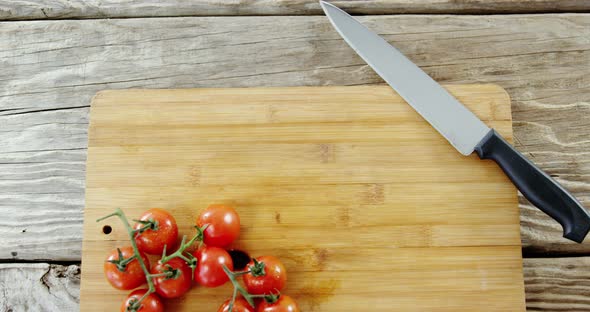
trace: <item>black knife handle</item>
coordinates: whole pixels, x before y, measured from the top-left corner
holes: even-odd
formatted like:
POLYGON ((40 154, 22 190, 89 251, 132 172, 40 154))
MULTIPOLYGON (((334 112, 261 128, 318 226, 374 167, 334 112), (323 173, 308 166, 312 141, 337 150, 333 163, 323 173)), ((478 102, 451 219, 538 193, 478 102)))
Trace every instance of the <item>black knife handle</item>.
POLYGON ((581 243, 590 229, 590 215, 580 203, 566 190, 548 175, 537 167, 502 138, 495 130, 491 130, 474 149, 481 159, 491 159, 497 163, 513 183, 530 202, 561 224, 564 232, 564 237, 576 242, 581 243))

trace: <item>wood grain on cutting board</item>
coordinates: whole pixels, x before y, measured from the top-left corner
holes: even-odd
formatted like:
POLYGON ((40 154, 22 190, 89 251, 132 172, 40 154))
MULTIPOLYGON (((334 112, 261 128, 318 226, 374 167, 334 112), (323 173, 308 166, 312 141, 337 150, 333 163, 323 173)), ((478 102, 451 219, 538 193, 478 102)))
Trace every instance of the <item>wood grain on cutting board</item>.
MULTIPOLYGON (((199 211, 211 203, 234 204, 242 219, 241 237, 234 247, 249 251, 254 256, 272 253, 283 260, 290 275, 285 293, 297 299, 303 311, 525 311, 516 190, 494 163, 460 155, 408 105, 387 86, 355 86, 351 87, 321 87, 105 91, 93 99, 90 121, 82 268, 81 310, 86 311, 116 310, 127 293, 115 290, 104 280, 102 269, 105 254, 113 247, 127 245, 127 235, 117 219, 99 224, 93 221, 120 206, 132 219, 151 206, 169 209, 176 216, 182 234, 192 235, 191 227, 199 211), (108 223, 114 230, 109 236, 102 233, 102 226, 108 223)), ((512 139, 510 101, 503 89, 494 85, 457 85, 446 87, 477 115, 507 138, 512 139)), ((231 292, 227 285, 216 289, 195 288, 181 299, 166 304, 173 311, 214 311, 231 292)))

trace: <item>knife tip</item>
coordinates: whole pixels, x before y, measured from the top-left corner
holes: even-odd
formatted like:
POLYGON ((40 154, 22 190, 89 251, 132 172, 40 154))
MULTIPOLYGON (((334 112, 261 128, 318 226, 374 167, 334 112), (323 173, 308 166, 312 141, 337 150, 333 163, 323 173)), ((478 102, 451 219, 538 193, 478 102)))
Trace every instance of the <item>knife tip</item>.
POLYGON ((320 5, 323 10, 325 14, 329 16, 331 11, 339 11, 343 12, 342 10, 335 5, 331 3, 324 0, 319 0, 320 5))

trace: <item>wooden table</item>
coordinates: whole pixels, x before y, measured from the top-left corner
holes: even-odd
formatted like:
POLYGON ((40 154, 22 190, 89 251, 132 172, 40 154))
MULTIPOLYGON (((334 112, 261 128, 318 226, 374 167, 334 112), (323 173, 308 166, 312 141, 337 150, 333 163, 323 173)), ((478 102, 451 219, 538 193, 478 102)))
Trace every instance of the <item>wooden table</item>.
MULTIPOLYGON (((123 1, 42 0, 9 2, 0 4, 0 138, 0 207, 3 214, 0 227, 0 311, 42 310, 49 311, 78 310, 84 180, 89 104, 91 97, 99 90, 121 88, 169 88, 375 84, 383 82, 340 38, 321 14, 318 4, 313 0, 237 1, 168 1, 164 4, 154 0, 123 1)), ((511 95, 516 147, 574 193, 586 206, 590 206, 590 16, 590 3, 582 0, 466 1, 438 0, 335 1, 353 13, 365 14, 361 20, 389 40, 436 79, 444 83, 495 83, 504 87, 511 95)), ((521 197, 520 203, 527 306, 532 311, 590 311, 590 300, 585 295, 590 289, 590 243, 574 244, 562 238, 560 227, 521 197)))

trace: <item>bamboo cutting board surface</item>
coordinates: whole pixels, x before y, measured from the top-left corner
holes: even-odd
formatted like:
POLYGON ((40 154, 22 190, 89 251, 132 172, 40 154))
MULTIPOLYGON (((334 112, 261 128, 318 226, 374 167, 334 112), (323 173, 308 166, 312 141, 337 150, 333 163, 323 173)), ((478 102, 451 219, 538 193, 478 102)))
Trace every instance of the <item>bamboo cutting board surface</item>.
MULTIPOLYGON (((127 293, 115 290, 104 280, 102 268, 106 253, 118 246, 128 245, 127 236, 117 218, 98 225, 94 220, 120 206, 131 219, 152 206, 170 210, 178 221, 181 234, 192 235, 191 227, 200 210, 212 203, 228 203, 235 206, 242 220, 241 238, 233 246, 247 251, 254 256, 269 254, 279 257, 287 267, 289 280, 284 293, 295 297, 304 311, 525 311, 517 198, 515 189, 494 163, 480 160, 476 155, 463 157, 387 86, 355 86, 351 87, 317 87, 104 91, 95 96, 91 107, 88 151, 82 270, 81 307, 82 311, 116 311, 127 293), (106 223, 114 230, 108 236, 101 231, 106 223)), ((510 101, 505 91, 496 85, 454 85, 446 88, 489 125, 512 140, 510 101)), ((182 299, 166 302, 168 311, 216 311, 221 302, 231 295, 230 284, 214 289, 195 287, 182 299)))

